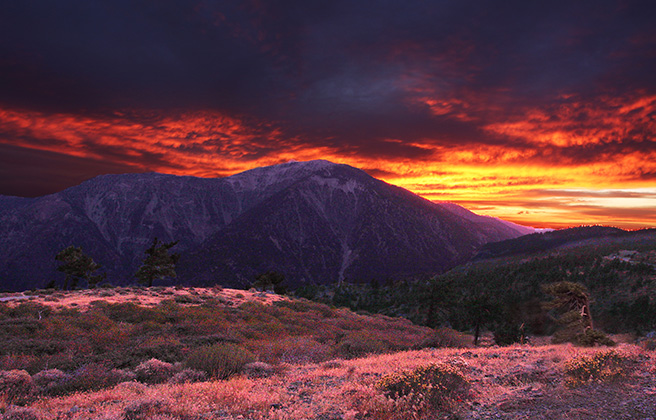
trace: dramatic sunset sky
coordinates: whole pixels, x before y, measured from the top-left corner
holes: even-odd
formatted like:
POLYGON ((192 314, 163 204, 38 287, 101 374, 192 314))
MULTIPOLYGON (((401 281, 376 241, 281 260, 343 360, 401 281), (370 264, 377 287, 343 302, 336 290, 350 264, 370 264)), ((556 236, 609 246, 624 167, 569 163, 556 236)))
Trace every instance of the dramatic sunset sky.
POLYGON ((430 200, 456 202, 478 213, 537 227, 563 227, 597 223, 633 229, 656 226, 656 3, 652 1, 488 1, 443 0, 381 1, 337 0, 321 1, 19 0, 0 3, 0 195, 38 196, 58 191, 101 173, 156 172, 207 177, 226 176, 251 168, 294 160, 326 159, 359 167, 376 177, 411 190, 430 200))

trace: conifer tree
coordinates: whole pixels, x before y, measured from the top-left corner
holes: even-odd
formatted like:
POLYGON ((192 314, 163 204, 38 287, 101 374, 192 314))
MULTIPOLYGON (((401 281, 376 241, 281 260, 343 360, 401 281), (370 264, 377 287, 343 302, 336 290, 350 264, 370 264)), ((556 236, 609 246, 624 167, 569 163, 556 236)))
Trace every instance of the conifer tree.
POLYGON ((607 337, 603 332, 595 330, 590 308, 590 296, 586 287, 583 284, 566 281, 562 281, 544 285, 542 290, 553 298, 549 301, 542 304, 546 310, 556 310, 560 312, 557 322, 564 327, 554 335, 554 341, 558 342, 571 341, 584 345, 592 345, 597 344, 612 345, 615 343, 607 337))
POLYGON ((168 243, 164 243, 155 238, 151 246, 145 252, 147 256, 135 275, 140 283, 148 287, 152 286, 154 280, 169 277, 176 277, 175 267, 181 255, 174 253, 170 255, 169 250, 177 244, 177 241, 168 243))
POLYGON ((93 273, 101 267, 101 266, 83 252, 81 247, 69 246, 61 251, 56 255, 55 259, 63 263, 56 269, 66 275, 63 290, 71 289, 75 289, 80 280, 86 280, 90 288, 94 288, 104 277, 103 275, 94 275, 93 273))

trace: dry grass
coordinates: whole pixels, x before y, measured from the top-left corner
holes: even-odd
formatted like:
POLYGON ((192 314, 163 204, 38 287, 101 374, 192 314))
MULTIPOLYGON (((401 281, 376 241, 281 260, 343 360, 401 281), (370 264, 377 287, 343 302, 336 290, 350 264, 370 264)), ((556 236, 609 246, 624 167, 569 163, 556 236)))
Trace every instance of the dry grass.
MULTIPOLYGON (((606 352, 606 348, 580 348, 567 344, 547 346, 548 338, 532 341, 532 346, 427 349, 398 352, 413 339, 421 343, 421 330, 405 321, 381 317, 364 317, 347 311, 301 301, 287 301, 270 306, 255 305, 253 301, 266 304, 285 299, 278 296, 225 289, 167 288, 142 289, 119 288, 115 289, 50 294, 31 298, 60 312, 71 307, 93 314, 93 301, 101 299, 111 303, 139 302, 142 306, 153 307, 171 299, 183 307, 178 318, 184 321, 172 326, 183 336, 161 335, 155 316, 177 313, 178 309, 125 314, 145 318, 136 323, 124 322, 110 323, 102 316, 69 318, 79 323, 86 322, 96 332, 83 351, 106 351, 106 347, 139 336, 145 349, 179 345, 178 338, 200 331, 210 338, 229 325, 243 325, 244 331, 225 331, 227 338, 244 334, 243 343, 258 355, 262 375, 245 372, 224 380, 188 383, 183 380, 157 383, 124 382, 110 388, 21 401, 0 390, 0 414, 6 419, 94 419, 117 420, 159 419, 388 420, 423 419, 567 419, 656 418, 656 353, 624 342, 613 350, 631 366, 607 381, 603 375, 571 386, 569 369, 578 361, 598 360, 595 355, 606 352), (449 395, 449 403, 418 407, 413 399, 389 395, 379 386, 384 377, 399 377, 430 365, 451 367, 462 374, 469 387, 466 398, 449 395), (195 306, 207 299, 219 300, 228 311, 220 323, 195 306), (360 353, 383 352, 358 358, 360 353), (308 332, 308 325, 319 326, 308 332)), ((48 323, 62 335, 75 332, 68 324, 48 323)), ((7 366, 24 364, 21 354, 4 357, 7 366)), ((34 322, 22 317, 20 323, 9 327, 30 329, 34 322)), ((184 370, 189 377, 200 373, 184 370)), ((77 370, 66 374, 79 375, 77 370)))
POLYGON ((26 300, 44 305, 52 308, 73 307, 83 311, 88 309, 91 303, 96 300, 102 300, 111 304, 131 302, 147 307, 155 307, 164 300, 173 299, 179 303, 198 304, 209 298, 216 299, 224 303, 228 306, 238 306, 243 303, 254 301, 265 304, 288 299, 285 297, 277 294, 231 289, 217 288, 173 287, 155 287, 151 288, 133 287, 118 287, 107 289, 93 289, 69 291, 57 291, 53 292, 39 291, 26 295, 19 293, 3 294, 5 298, 17 298, 6 302, 9 306, 15 306, 26 300))
POLYGON ((267 378, 248 379, 245 375, 226 380, 177 385, 173 384, 147 385, 126 382, 111 389, 38 400, 28 407, 42 419, 68 418, 72 420, 99 418, 109 419, 146 418, 179 419, 187 418, 304 420, 309 419, 374 419, 451 418, 472 419, 495 418, 569 419, 628 418, 648 418, 656 415, 655 354, 631 345, 621 345, 616 352, 634 361, 635 369, 623 382, 591 383, 572 389, 566 385, 566 368, 571 360, 594 356, 605 349, 583 349, 565 345, 552 345, 540 347, 516 346, 502 348, 454 349, 408 351, 349 360, 336 360, 319 364, 289 365, 267 378), (407 372, 434 363, 456 367, 471 382, 471 399, 458 402, 447 410, 419 413, 386 396, 377 386, 381 378, 394 373, 407 372))

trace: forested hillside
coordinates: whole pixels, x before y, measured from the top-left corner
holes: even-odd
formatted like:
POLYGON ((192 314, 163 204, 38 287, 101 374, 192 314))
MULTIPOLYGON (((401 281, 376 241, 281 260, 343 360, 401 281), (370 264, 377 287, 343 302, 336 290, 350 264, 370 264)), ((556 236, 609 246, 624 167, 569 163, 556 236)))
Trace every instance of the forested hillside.
MULTIPOLYGON (((309 287, 297 291, 299 295, 357 310, 404 316, 419 324, 431 326, 447 325, 460 330, 471 330, 477 326, 493 330, 523 325, 529 334, 551 334, 557 326, 551 313, 542 308, 542 303, 547 299, 542 285, 560 281, 580 282, 589 289, 592 300, 591 308, 597 327, 610 332, 631 332, 642 333, 656 329, 656 243, 653 231, 642 231, 613 240, 607 238, 570 243, 541 252, 534 251, 530 256, 518 255, 502 259, 484 260, 462 266, 428 280, 396 283, 392 281, 362 285, 347 284, 337 288, 309 287)), ((525 241, 527 237, 517 239, 525 241)))

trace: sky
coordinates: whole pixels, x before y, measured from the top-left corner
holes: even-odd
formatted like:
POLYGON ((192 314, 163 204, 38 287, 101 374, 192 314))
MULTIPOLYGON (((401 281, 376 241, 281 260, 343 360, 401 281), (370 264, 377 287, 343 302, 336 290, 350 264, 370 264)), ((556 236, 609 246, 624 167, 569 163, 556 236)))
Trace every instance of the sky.
POLYGON ((304 1, 25 0, 0 3, 0 195, 37 196, 56 192, 103 173, 154 172, 219 178, 256 167, 298 160, 325 159, 358 167, 378 178, 410 190, 430 200, 456 202, 475 212, 542 229, 598 224, 634 229, 656 226, 656 1, 555 1, 421 0, 387 1, 354 0, 304 1))

